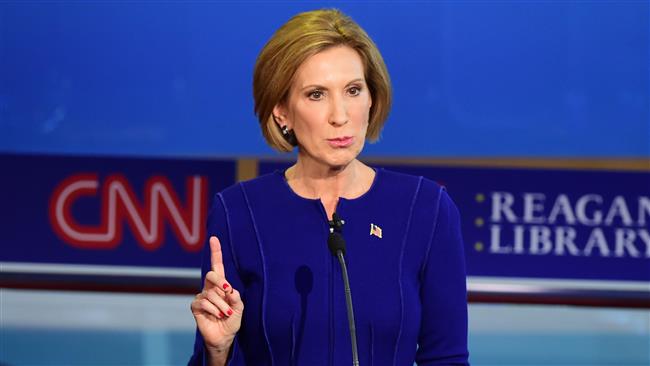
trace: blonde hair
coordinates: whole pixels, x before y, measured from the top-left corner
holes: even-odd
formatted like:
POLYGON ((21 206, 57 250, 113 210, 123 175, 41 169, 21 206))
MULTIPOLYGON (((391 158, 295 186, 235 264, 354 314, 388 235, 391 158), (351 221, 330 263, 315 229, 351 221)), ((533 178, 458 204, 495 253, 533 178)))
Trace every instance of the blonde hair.
POLYGON ((392 100, 390 79, 382 56, 374 43, 363 29, 348 16, 336 9, 322 9, 297 14, 277 30, 260 52, 255 65, 253 81, 253 92, 255 103, 255 113, 259 120, 263 135, 269 145, 277 150, 284 152, 291 151, 295 145, 289 142, 283 135, 279 127, 273 118, 273 108, 286 100, 296 71, 307 58, 333 46, 346 45, 357 51, 364 65, 365 78, 372 98, 366 139, 373 143, 378 139, 390 109, 392 100))

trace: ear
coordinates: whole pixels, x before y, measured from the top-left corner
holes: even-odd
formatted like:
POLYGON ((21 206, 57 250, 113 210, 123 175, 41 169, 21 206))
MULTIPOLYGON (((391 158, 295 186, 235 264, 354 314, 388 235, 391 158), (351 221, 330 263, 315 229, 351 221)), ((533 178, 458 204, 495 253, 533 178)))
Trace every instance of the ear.
POLYGON ((287 110, 285 106, 281 104, 277 104, 273 109, 273 115, 275 123, 280 127, 285 126, 285 124, 289 130, 293 129, 292 123, 291 122, 287 116, 288 116, 287 110))

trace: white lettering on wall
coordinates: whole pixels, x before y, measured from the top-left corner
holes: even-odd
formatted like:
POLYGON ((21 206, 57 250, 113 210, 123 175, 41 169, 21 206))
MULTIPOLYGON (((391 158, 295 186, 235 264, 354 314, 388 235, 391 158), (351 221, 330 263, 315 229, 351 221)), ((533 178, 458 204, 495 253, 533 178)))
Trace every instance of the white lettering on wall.
POLYGON ((492 196, 492 209, 491 222, 502 222, 502 215, 505 216, 506 221, 512 223, 516 222, 516 216, 512 209, 512 205, 514 202, 514 196, 507 192, 493 192, 491 198, 492 196))

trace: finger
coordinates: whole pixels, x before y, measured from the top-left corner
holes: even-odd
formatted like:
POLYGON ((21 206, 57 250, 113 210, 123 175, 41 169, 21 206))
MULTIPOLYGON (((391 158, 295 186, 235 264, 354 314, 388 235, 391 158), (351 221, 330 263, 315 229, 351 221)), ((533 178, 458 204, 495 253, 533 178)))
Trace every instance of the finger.
POLYGON ((206 274, 204 288, 208 288, 211 289, 215 288, 219 290, 219 295, 223 297, 225 294, 232 293, 233 289, 229 282, 225 280, 226 279, 219 275, 215 271, 211 271, 206 274))
POLYGON ((225 298, 226 302, 236 311, 240 313, 242 313, 244 309, 244 304, 242 300, 239 292, 235 288, 231 293, 227 294, 225 298))
POLYGON ((214 291, 204 291, 206 298, 213 304, 218 308, 222 316, 228 316, 233 315, 234 311, 228 303, 214 291))
POLYGON ((225 297, 226 293, 233 291, 231 285, 221 277, 214 272, 215 271, 211 271, 206 274, 204 285, 204 289, 216 290, 221 297, 225 297))
POLYGON ((218 307, 213 304, 210 300, 206 298, 204 294, 199 294, 194 300, 191 305, 192 312, 195 314, 198 313, 202 313, 214 316, 216 318, 222 318, 225 316, 221 312, 218 307))
POLYGON ((222 277, 225 277, 225 273, 223 265, 223 259, 220 241, 216 236, 210 236, 209 242, 211 253, 211 264, 212 270, 222 277))

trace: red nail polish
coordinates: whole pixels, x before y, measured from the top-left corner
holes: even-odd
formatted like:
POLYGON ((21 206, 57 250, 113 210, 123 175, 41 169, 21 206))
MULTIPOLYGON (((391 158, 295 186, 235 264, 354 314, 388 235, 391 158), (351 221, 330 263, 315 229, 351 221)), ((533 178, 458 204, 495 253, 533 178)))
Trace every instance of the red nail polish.
POLYGON ((222 312, 219 313, 219 318, 222 318, 226 315, 222 312))
POLYGON ((228 309, 227 313, 229 316, 233 314, 233 310, 232 309, 228 309))
POLYGON ((223 289, 225 290, 230 286, 226 283, 223 284, 223 289))

